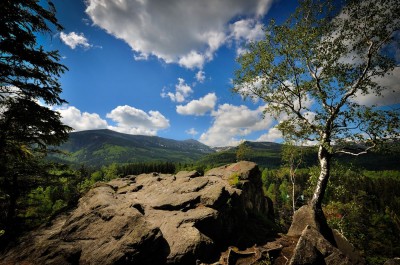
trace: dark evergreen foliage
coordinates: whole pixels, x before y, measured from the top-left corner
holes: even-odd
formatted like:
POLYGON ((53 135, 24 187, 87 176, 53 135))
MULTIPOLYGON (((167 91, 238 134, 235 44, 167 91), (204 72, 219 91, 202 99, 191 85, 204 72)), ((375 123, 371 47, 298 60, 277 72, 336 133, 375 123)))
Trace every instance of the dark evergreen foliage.
POLYGON ((66 140, 71 128, 61 123, 60 114, 42 105, 57 105, 67 102, 60 97, 62 89, 58 80, 60 76, 67 68, 59 63, 60 57, 58 51, 47 51, 37 43, 37 34, 51 34, 52 29, 62 30, 61 26, 56 19, 54 6, 49 0, 46 8, 41 6, 40 2, 36 0, 3 0, 0 4, 0 186, 2 193, 2 206, 7 205, 8 209, 4 210, 4 217, 0 224, 0 230, 5 229, 5 236, 12 234, 14 230, 17 205, 20 194, 29 190, 28 179, 34 179, 43 172, 40 160, 48 151, 48 145, 57 145, 66 140))

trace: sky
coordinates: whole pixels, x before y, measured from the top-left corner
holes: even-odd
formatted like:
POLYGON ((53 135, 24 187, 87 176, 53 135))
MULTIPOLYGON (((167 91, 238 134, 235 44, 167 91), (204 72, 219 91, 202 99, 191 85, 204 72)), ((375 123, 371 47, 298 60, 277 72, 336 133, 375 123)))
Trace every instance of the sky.
POLYGON ((63 90, 62 97, 69 103, 56 108, 62 114, 62 121, 77 131, 106 128, 123 133, 159 136, 176 140, 195 139, 210 146, 234 146, 244 140, 281 142, 281 134, 274 126, 278 123, 269 116, 263 117, 264 104, 260 101, 243 100, 241 96, 232 92, 232 79, 239 66, 235 60, 245 49, 246 43, 262 39, 264 34, 262 27, 272 18, 279 22, 283 21, 296 9, 296 0, 142 0, 54 0, 59 21, 65 29, 48 37, 41 37, 39 42, 49 49, 60 51, 61 63, 70 68, 60 79, 63 90))

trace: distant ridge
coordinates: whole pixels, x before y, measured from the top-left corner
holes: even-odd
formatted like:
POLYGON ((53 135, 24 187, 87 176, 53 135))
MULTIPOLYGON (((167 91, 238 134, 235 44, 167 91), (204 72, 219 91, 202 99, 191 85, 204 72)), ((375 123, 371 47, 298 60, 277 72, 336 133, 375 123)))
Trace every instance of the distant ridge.
POLYGON ((70 133, 70 139, 58 148, 70 154, 68 155, 53 155, 50 159, 75 164, 87 164, 95 166, 105 165, 113 163, 125 163, 155 161, 188 162, 193 162, 206 154, 215 152, 213 149, 197 141, 192 139, 180 141, 155 136, 133 135, 121 133, 106 129, 93 130, 74 132, 70 133))
MULTIPOLYGON (((230 147, 212 148, 193 139, 181 140, 174 140, 156 136, 134 135, 121 133, 106 129, 74 132, 70 134, 69 140, 58 148, 70 155, 52 154, 49 159, 65 163, 78 165, 81 164, 97 167, 114 163, 160 162, 193 163, 198 163, 203 165, 214 166, 222 165, 236 162, 236 155, 237 147, 230 147)), ((370 170, 400 170, 399 158, 400 152, 400 144, 396 142, 387 147, 392 151, 390 153, 379 151, 357 157, 353 157, 346 155, 338 156, 335 160, 342 164, 346 164, 349 166, 356 166, 370 170)), ((247 159, 253 162, 264 168, 277 168, 282 165, 281 154, 282 144, 270 142, 245 142, 251 150, 247 159)), ((311 148, 304 158, 305 166, 318 165, 317 155, 315 149, 311 148)))

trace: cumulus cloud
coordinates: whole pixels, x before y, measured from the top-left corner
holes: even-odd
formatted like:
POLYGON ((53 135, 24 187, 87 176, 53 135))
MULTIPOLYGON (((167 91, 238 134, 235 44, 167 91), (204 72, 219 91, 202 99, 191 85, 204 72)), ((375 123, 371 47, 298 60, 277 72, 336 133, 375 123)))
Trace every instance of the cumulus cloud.
POLYGON ((211 112, 214 119, 212 126, 204 133, 200 137, 200 141, 211 146, 234 146, 240 143, 240 139, 249 134, 255 131, 265 130, 271 127, 273 120, 270 116, 265 116, 264 119, 262 114, 264 107, 262 106, 254 110, 249 109, 248 107, 243 105, 239 106, 235 106, 230 104, 224 104, 219 106, 218 110, 211 112))
POLYGON ((200 70, 196 73, 195 77, 198 82, 203 83, 205 79, 205 72, 201 70, 200 70))
POLYGON ((240 41, 241 40, 248 42, 261 40, 263 38, 264 34, 263 28, 263 24, 258 21, 255 19, 243 19, 238 21, 237 21, 230 25, 231 37, 236 40, 240 41))
POLYGON ((87 49, 92 47, 91 43, 90 45, 88 41, 88 40, 84 35, 83 33, 78 34, 80 33, 71 32, 67 34, 63 32, 61 32, 60 35, 60 39, 68 46, 72 49, 74 49, 79 46, 87 49))
POLYGON ((178 84, 175 85, 175 93, 170 92, 166 93, 163 89, 163 93, 162 91, 161 96, 164 98, 168 97, 172 100, 170 101, 178 102, 180 103, 185 101, 186 97, 190 95, 193 91, 191 87, 184 82, 186 81, 182 78, 178 78, 178 84))
POLYGON ((396 104, 400 104, 400 67, 396 67, 393 72, 389 75, 383 78, 382 77, 376 78, 373 81, 377 82, 380 85, 384 87, 384 89, 381 96, 376 96, 375 94, 361 95, 361 93, 356 94, 354 101, 360 104, 371 106, 371 105, 384 106, 396 104))
POLYGON ((115 122, 117 126, 110 125, 107 120, 103 119, 96 113, 81 112, 80 110, 73 106, 65 106, 53 109, 61 114, 61 121, 65 124, 70 126, 76 131, 99 129, 108 129, 124 133, 140 135, 156 135, 158 131, 169 127, 169 120, 163 116, 159 111, 150 111, 147 113, 142 110, 126 105, 124 106, 118 106, 105 116, 115 122))
POLYGON ((110 129, 120 132, 131 134, 156 135, 158 130, 165 129, 169 127, 169 120, 158 111, 150 111, 147 113, 142 110, 126 105, 122 106, 118 106, 105 116, 111 119, 118 124, 115 126, 109 126, 110 129))
POLYGON ((194 128, 190 128, 190 129, 185 131, 185 133, 186 133, 192 136, 193 137, 197 135, 198 133, 194 128))
MULTIPOLYGON (((140 0, 136 1, 126 0, 113 1, 103 0, 86 0, 86 12, 94 24, 98 26, 117 38, 124 40, 132 49, 135 54, 135 58, 144 59, 151 55, 163 60, 167 63, 177 63, 184 67, 192 69, 196 68, 201 69, 205 62, 212 59, 216 50, 225 43, 230 33, 229 24, 238 17, 248 17, 259 18, 266 14, 273 0, 221 0, 217 1, 211 0, 171 0, 167 1, 161 0, 140 0)), ((254 30, 249 36, 256 34, 254 30)), ((237 28, 237 34, 241 34, 237 28)))
POLYGON ((198 68, 202 68, 204 64, 206 59, 205 55, 198 53, 200 52, 195 51, 191 51, 191 52, 183 56, 179 59, 179 65, 183 66, 190 69, 198 68))
POLYGON ((280 139, 282 139, 282 133, 276 128, 274 127, 270 129, 269 128, 268 132, 260 136, 256 141, 263 142, 274 142, 280 139))
POLYGON ((178 105, 176 108, 177 113, 181 114, 182 115, 190 115, 201 116, 208 112, 209 111, 213 110, 216 104, 217 98, 217 97, 214 93, 210 93, 205 96, 197 100, 193 100, 191 101, 186 105, 178 105))
POLYGON ((241 55, 249 51, 244 47, 244 45, 254 41, 258 41, 262 39, 264 35, 263 26, 261 22, 257 20, 252 18, 247 18, 249 19, 244 19, 237 21, 230 25, 230 35, 228 39, 235 41, 237 47, 236 52, 237 56, 241 55))
POLYGON ((101 118, 98 114, 94 113, 82 112, 74 106, 68 106, 55 110, 61 114, 61 121, 65 124, 71 127, 76 131, 88 130, 95 129, 104 129, 108 127, 107 121, 101 118))

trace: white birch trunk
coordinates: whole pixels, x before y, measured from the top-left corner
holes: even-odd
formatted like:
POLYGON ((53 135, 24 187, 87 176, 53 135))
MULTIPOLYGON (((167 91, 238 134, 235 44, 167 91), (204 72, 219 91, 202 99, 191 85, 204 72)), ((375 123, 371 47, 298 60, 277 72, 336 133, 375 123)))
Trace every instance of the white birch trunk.
POLYGON ((293 212, 294 214, 296 210, 295 207, 295 175, 294 175, 295 173, 291 170, 293 172, 289 173, 291 174, 292 192, 292 204, 293 212))
POLYGON ((322 210, 322 202, 327 186, 330 174, 330 155, 328 150, 322 145, 319 147, 318 156, 320 164, 320 174, 318 178, 317 184, 311 201, 311 205, 314 210, 322 210))

